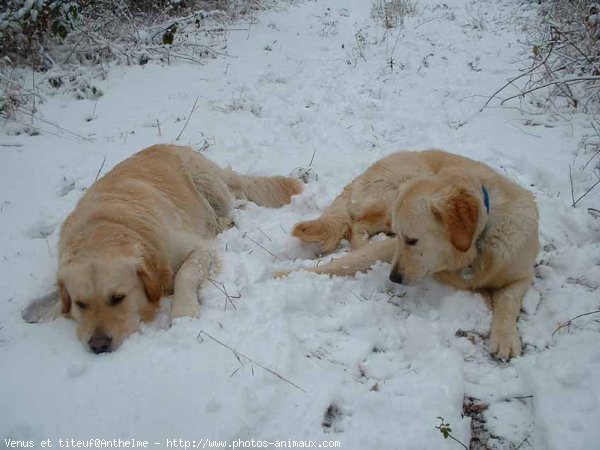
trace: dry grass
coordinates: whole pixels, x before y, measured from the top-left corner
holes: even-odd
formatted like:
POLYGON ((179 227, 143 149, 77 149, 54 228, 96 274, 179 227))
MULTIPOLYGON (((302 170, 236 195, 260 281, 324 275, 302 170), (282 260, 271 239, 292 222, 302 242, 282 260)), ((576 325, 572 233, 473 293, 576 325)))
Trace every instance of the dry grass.
POLYGON ((402 27, 404 24, 405 17, 410 16, 415 14, 417 10, 417 4, 416 0, 374 0, 371 11, 371 16, 382 23, 384 27, 388 29, 402 27))

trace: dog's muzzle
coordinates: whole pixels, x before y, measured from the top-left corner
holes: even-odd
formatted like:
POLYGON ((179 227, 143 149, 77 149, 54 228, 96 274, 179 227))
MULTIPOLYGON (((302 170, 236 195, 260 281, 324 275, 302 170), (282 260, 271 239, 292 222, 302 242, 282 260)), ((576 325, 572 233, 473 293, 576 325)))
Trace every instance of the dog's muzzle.
POLYGON ((392 282, 400 284, 402 284, 403 280, 403 278, 402 274, 395 269, 393 269, 390 273, 389 278, 392 282))
POLYGON ((88 340, 88 344, 91 351, 96 354, 107 352, 112 352, 112 338, 104 333, 96 333, 88 340))

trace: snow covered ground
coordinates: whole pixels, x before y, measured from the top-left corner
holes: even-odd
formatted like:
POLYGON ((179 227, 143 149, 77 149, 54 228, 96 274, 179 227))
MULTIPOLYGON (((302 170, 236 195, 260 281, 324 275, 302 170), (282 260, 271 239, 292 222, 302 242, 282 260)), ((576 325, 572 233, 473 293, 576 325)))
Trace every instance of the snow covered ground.
POLYGON ((340 440, 342 449, 454 449, 462 447, 436 430, 440 416, 451 426, 453 437, 469 445, 472 419, 462 415, 464 398, 489 406, 482 414, 491 437, 490 448, 592 449, 600 443, 600 356, 598 315, 584 316, 553 335, 557 326, 575 315, 600 309, 600 222, 585 211, 600 204, 600 197, 595 190, 572 209, 568 166, 572 164, 576 197, 594 182, 580 168, 588 157, 574 154, 589 129, 590 117, 575 116, 569 121, 556 121, 549 115, 527 115, 512 107, 480 109, 487 97, 518 72, 530 47, 520 44, 535 14, 532 6, 513 0, 418 0, 416 14, 405 18, 404 27, 387 30, 370 16, 370 0, 289 2, 259 14, 248 30, 228 32, 226 53, 204 65, 184 64, 111 67, 106 80, 92 80, 105 94, 97 100, 76 100, 69 94, 51 96, 40 108, 39 116, 65 129, 36 121, 41 134, 30 136, 20 124, 2 123, 0 136, 0 437, 33 441, 100 438, 143 439, 160 449, 168 439, 275 440, 340 440), (235 211, 236 227, 219 236, 223 268, 217 278, 233 297, 234 308, 215 285, 203 287, 201 317, 168 325, 164 316, 127 340, 117 352, 97 356, 86 352, 75 338, 73 323, 62 318, 44 325, 26 325, 19 314, 30 299, 48 292, 54 282, 59 225, 102 167, 102 173, 137 150, 158 142, 175 142, 197 97, 198 106, 178 142, 200 148, 208 142, 207 156, 222 165, 253 174, 285 174, 310 169, 305 192, 279 211, 246 204, 235 211), (381 265, 353 279, 331 278, 300 272, 276 281, 270 275, 280 268, 312 264, 313 254, 288 234, 295 221, 316 217, 345 184, 376 160, 398 149, 422 149, 439 147, 481 160, 537 193, 542 247, 535 283, 526 298, 519 323, 525 355, 504 365, 489 356, 486 339, 491 315, 480 297, 427 282, 413 288, 391 284, 387 278, 389 266, 381 265), (239 359, 216 340, 255 360, 239 359), (265 365, 299 388, 260 368, 265 365))

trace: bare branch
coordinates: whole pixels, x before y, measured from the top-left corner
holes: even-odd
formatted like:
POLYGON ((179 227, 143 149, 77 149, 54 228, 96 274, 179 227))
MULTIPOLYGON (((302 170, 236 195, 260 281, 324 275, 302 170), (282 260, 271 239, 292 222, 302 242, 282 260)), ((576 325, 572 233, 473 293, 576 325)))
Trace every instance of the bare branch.
POLYGON ((275 258, 280 261, 282 261, 282 259, 252 238, 253 237, 248 236, 248 233, 244 233, 242 237, 242 238, 246 238, 248 239, 255 244, 268 253, 275 258))
POLYGON ((196 97, 195 101, 191 110, 184 125, 184 126, 179 134, 175 140, 178 141, 179 141, 189 122, 191 117, 195 111, 196 110, 196 106, 199 99, 199 97, 196 97))
POLYGON ((245 355, 217 339, 208 333, 201 329, 198 334, 197 339, 202 339, 202 335, 204 335, 212 340, 218 344, 224 347, 233 352, 238 361, 239 361, 242 366, 243 364, 240 359, 241 357, 254 364, 266 371, 272 375, 289 384, 296 388, 304 393, 308 392, 296 384, 280 375, 280 374, 265 366, 257 362, 253 359, 245 355))
POLYGON ((590 315, 600 313, 600 310, 596 310, 578 315, 559 325, 552 334, 553 335, 561 329, 567 327, 571 325, 573 321, 579 318, 590 315))
POLYGON ((583 77, 567 77, 557 80, 540 85, 534 87, 524 91, 516 95, 511 96, 501 101, 501 105, 510 100, 550 86, 562 84, 571 84, 578 83, 586 81, 600 81, 600 76, 585 76, 583 77))
POLYGON ((551 43, 548 53, 542 62, 520 75, 510 80, 503 86, 499 89, 490 97, 479 111, 480 112, 484 110, 488 105, 491 101, 493 99, 502 91, 507 87, 512 84, 516 81, 532 73, 540 67, 546 63, 552 53, 553 49, 553 44, 551 43))
POLYGON ((600 180, 597 181, 597 182, 593 184, 590 188, 586 190, 584 194, 583 194, 576 200, 572 203, 572 206, 575 207, 578 202, 591 192, 594 188, 600 184, 600 180))

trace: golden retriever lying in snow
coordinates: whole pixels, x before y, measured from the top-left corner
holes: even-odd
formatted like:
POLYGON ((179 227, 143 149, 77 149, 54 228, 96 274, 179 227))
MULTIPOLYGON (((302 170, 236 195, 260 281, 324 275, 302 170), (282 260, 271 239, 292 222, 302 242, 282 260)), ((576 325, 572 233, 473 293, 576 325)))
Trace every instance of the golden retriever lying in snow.
POLYGON ((429 275, 456 288, 481 292, 491 299, 493 314, 489 346, 492 353, 504 359, 521 354, 521 346, 516 325, 523 297, 532 283, 534 262, 538 251, 538 215, 534 195, 483 164, 461 156, 435 150, 428 151, 395 153, 373 164, 367 171, 350 183, 318 219, 299 223, 291 233, 305 242, 316 244, 321 253, 332 252, 343 238, 349 239, 353 250, 348 255, 311 269, 312 272, 336 275, 351 275, 368 269, 378 260, 392 263, 390 279, 396 283, 413 284, 429 275), (395 238, 369 243, 369 236, 380 232, 393 233, 395 238))
MULTIPOLYGON (((110 352, 116 349, 128 335, 137 330, 141 321, 151 320, 156 312, 161 296, 174 294, 169 317, 197 316, 198 310, 197 288, 207 278, 216 258, 213 241, 216 235, 231 224, 230 214, 233 197, 246 198, 261 205, 278 207, 290 202, 290 197, 303 191, 299 180, 283 177, 260 177, 241 175, 230 169, 222 169, 190 148, 158 144, 140 152, 120 163, 87 191, 62 227, 59 245, 58 287, 60 298, 49 315, 69 314, 77 323, 77 337, 94 353, 110 352)), ((36 310, 24 312, 24 318, 29 321, 36 310)))

